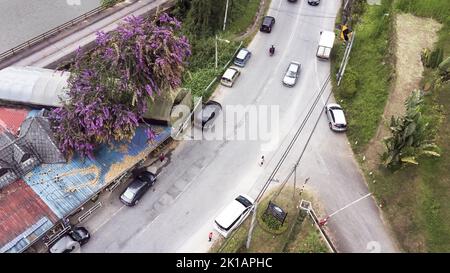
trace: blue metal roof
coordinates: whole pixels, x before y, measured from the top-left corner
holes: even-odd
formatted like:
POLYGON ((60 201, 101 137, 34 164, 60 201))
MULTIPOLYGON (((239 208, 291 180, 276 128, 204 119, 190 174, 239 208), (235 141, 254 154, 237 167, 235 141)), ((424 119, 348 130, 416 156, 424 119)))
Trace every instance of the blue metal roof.
POLYGON ((74 210, 93 197, 94 194, 146 157, 152 150, 169 137, 171 132, 171 127, 151 126, 157 137, 149 143, 143 127, 139 127, 136 131, 135 135, 130 143, 124 142, 116 143, 111 146, 103 145, 95 154, 95 160, 85 159, 75 156, 64 164, 44 164, 37 167, 31 172, 24 177, 24 181, 32 188, 60 219, 65 217, 74 210))

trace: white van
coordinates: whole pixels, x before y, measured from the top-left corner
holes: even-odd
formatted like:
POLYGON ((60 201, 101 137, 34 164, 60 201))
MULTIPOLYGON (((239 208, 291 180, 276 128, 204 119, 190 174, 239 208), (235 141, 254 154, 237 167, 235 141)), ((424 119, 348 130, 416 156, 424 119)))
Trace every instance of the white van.
POLYGON ((250 213, 251 208, 252 208, 254 203, 254 199, 244 194, 242 194, 235 198, 232 203, 227 206, 216 218, 214 227, 220 234, 226 237, 246 219, 250 213))
POLYGON ((226 70, 221 79, 221 84, 228 87, 232 87, 234 83, 240 74, 240 70, 234 67, 231 67, 226 70))
POLYGON ((332 48, 333 48, 335 37, 335 33, 331 31, 322 31, 320 35, 320 38, 316 54, 317 57, 321 59, 325 59, 325 60, 330 58, 332 48))

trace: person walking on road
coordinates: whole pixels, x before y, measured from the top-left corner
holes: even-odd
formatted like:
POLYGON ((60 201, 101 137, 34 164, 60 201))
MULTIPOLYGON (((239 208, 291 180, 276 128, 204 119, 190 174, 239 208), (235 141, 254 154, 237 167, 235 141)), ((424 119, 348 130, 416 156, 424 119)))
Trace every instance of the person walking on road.
POLYGON ((260 166, 263 166, 265 158, 264 159, 264 155, 262 155, 261 159, 260 166))
POLYGON ((208 236, 208 241, 211 242, 213 235, 213 234, 211 231, 208 236))

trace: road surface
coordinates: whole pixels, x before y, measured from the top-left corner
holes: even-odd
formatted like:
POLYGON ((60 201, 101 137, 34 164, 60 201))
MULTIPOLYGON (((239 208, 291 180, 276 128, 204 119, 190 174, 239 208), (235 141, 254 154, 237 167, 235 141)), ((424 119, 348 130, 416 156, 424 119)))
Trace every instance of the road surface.
MULTIPOLYGON (((82 252, 206 252, 210 246, 207 237, 213 226, 213 219, 238 193, 246 193, 253 197, 257 195, 312 105, 330 70, 330 62, 317 60, 315 55, 320 30, 333 30, 335 17, 340 5, 339 1, 324 1, 317 7, 310 7, 305 0, 292 3, 282 0, 273 0, 268 13, 277 19, 272 34, 258 33, 249 47, 253 55, 233 88, 219 87, 213 98, 225 107, 236 105, 279 105, 279 142, 273 146, 262 140, 183 141, 170 157, 170 161, 159 175, 155 190, 147 193, 135 208, 124 207, 118 200, 119 191, 112 194, 105 208, 84 224, 93 232, 90 242, 83 247, 82 252), (297 86, 291 88, 284 87, 280 82, 290 60, 298 60, 303 66, 297 86), (268 57, 268 49, 273 43, 277 50, 273 57, 268 57), (266 161, 262 167, 258 165, 263 154, 266 161)), ((310 188, 319 199, 326 214, 330 214, 369 192, 355 161, 345 134, 334 134, 328 128, 326 118, 322 111, 326 96, 324 95, 276 178, 282 180, 289 171, 304 145, 319 114, 321 119, 303 158, 297 175, 300 181, 310 176, 310 188)), ((397 249, 381 219, 379 211, 373 199, 369 197, 330 218, 327 228, 340 252, 393 252, 397 249)), ((240 122, 236 128, 242 128, 246 123, 240 122)), ((324 94, 329 94, 330 90, 329 84, 324 94)))
POLYGON ((41 0, 37 1, 23 0, 0 0, 0 53, 12 48, 49 30, 67 22, 99 6, 101 1, 99 0, 41 0))

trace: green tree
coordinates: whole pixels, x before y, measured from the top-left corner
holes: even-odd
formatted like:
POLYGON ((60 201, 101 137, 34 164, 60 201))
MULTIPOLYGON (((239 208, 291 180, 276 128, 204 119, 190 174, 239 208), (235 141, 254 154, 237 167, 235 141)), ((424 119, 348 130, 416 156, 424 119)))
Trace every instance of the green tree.
POLYGON ((192 0, 189 11, 187 15, 186 24, 191 33, 202 36, 209 35, 216 32, 218 30, 220 30, 224 19, 225 6, 226 0, 192 0))
POLYGON ((405 102, 406 110, 406 114, 403 116, 395 118, 391 116, 390 130, 392 135, 384 139, 387 150, 383 155, 384 166, 395 168, 400 167, 403 163, 418 164, 417 158, 422 155, 441 156, 438 152, 438 147, 430 140, 431 138, 428 128, 428 124, 424 119, 421 112, 423 100, 423 95, 421 91, 415 89, 405 102))

